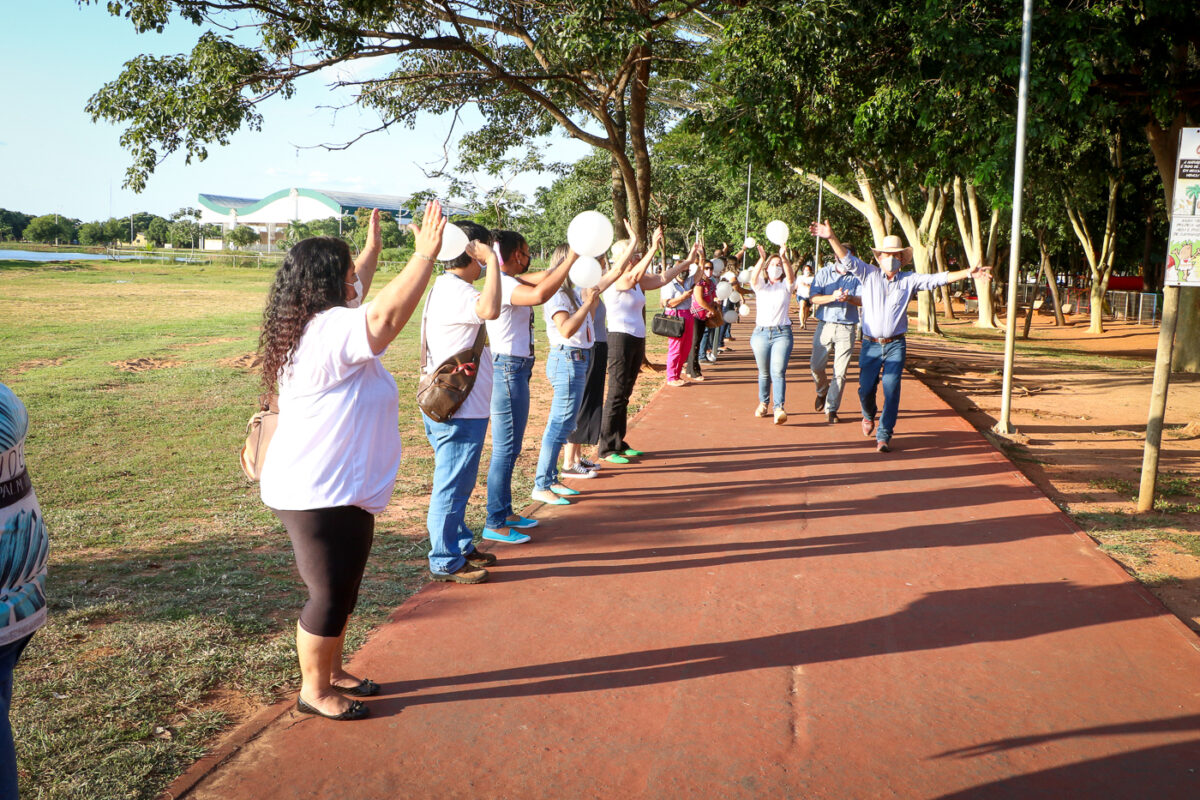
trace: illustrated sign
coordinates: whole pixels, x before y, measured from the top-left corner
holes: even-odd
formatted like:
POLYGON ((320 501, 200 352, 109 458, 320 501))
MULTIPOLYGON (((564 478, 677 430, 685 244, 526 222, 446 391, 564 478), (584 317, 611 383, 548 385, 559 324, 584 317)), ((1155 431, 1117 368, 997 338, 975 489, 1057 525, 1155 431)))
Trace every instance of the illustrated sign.
POLYGON ((1164 286, 1200 286, 1200 128, 1187 128, 1182 130, 1177 162, 1173 202, 1171 209, 1171 221, 1164 286))

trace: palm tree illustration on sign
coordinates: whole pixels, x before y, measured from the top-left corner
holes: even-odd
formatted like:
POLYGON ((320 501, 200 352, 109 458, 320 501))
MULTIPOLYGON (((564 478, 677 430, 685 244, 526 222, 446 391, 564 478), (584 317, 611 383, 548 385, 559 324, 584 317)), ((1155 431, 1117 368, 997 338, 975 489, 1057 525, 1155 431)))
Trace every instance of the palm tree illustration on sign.
POLYGON ((1200 199, 1200 184, 1193 184, 1184 191, 1187 198, 1191 199, 1192 203, 1191 215, 1196 215, 1197 211, 1197 204, 1200 199))

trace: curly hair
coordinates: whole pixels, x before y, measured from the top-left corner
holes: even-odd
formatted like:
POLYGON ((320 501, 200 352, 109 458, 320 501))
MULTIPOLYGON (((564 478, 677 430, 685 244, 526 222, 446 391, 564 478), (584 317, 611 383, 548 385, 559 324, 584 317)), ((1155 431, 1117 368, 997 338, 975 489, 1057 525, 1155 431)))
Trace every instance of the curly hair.
POLYGON ((275 277, 267 299, 259 342, 265 407, 266 396, 274 393, 279 379, 300 340, 309 321, 317 314, 332 307, 347 305, 345 277, 353 264, 349 247, 343 240, 333 237, 312 237, 300 241, 289 250, 275 277))

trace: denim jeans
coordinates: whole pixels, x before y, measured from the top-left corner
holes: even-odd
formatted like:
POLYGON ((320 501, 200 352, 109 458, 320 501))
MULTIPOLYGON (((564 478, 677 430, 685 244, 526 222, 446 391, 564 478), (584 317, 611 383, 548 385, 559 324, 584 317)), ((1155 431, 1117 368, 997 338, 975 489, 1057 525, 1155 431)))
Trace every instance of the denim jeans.
POLYGON ((786 369, 793 347, 793 336, 791 326, 756 327, 751 337, 751 344, 758 370, 759 403, 767 403, 772 392, 774 396, 774 408, 783 408, 785 403, 786 387, 786 369))
POLYGON ((851 361, 854 344, 854 325, 831 322, 818 321, 813 338, 813 346, 810 361, 810 368, 816 387, 816 395, 825 397, 824 413, 837 413, 844 388, 847 370, 851 361), (825 371, 831 354, 833 358, 833 376, 831 380, 825 371))
POLYGON ((900 398, 901 381, 906 357, 906 339, 902 337, 886 344, 869 341, 864 337, 860 354, 859 396, 864 418, 874 418, 877 410, 876 394, 878 385, 882 382, 884 394, 884 405, 876 433, 877 441, 886 442, 891 438, 897 418, 900 398))
POLYGON ((14 800, 18 797, 16 755, 9 714, 13 687, 13 671, 21 654, 33 635, 0 646, 0 798, 10 798, 14 800))
POLYGON ((553 346, 550 351, 546 365, 546 374, 554 392, 543 437, 535 478, 535 489, 547 490, 558 481, 558 459, 562 448, 576 424, 576 419, 583 396, 591 350, 553 346))
POLYGON ((423 414, 426 435, 434 451, 434 473, 427 523, 431 544, 429 563, 432 572, 453 573, 463 565, 465 558, 473 549, 473 533, 465 525, 465 513, 468 500, 477 480, 480 459, 488 424, 488 418, 468 419, 452 418, 444 423, 436 422, 423 414))
POLYGON ((710 351, 715 355, 718 347, 716 341, 718 333, 721 329, 721 326, 715 328, 705 325, 699 349, 699 357, 703 359, 710 351))
POLYGON ((534 358, 496 354, 493 357, 493 385, 490 410, 492 450, 487 479, 487 512, 486 527, 494 529, 503 527, 513 513, 511 483, 515 462, 521 451, 530 408, 530 382, 534 358))

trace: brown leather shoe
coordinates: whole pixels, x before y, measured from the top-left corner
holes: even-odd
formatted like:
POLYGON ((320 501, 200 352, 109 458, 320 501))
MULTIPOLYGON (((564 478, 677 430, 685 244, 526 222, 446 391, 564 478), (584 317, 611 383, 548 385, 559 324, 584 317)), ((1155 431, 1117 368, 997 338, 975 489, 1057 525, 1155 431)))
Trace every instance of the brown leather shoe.
POLYGON ((875 429, 875 422, 873 418, 864 418, 862 420, 862 432, 865 437, 871 437, 875 429))
POLYGON ((496 556, 492 553, 480 551, 476 549, 470 553, 465 555, 467 562, 472 565, 478 567, 487 567, 495 564, 497 560, 496 556))
POLYGON ((827 424, 838 424, 839 420, 836 412, 830 412, 826 414, 827 424))
POLYGON ((814 410, 818 412, 823 412, 826 401, 826 394, 817 394, 815 397, 814 406, 814 410))
POLYGON ((488 571, 482 568, 474 566, 468 562, 462 565, 459 569, 452 573, 442 573, 430 571, 430 576, 433 581, 446 582, 454 582, 464 584, 476 584, 484 582, 488 579, 488 571))

